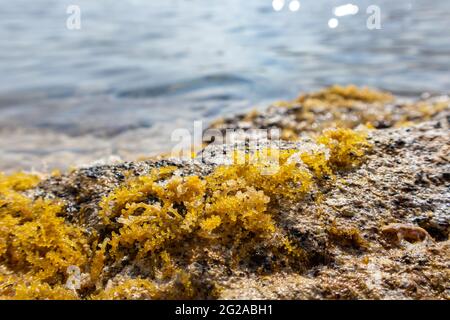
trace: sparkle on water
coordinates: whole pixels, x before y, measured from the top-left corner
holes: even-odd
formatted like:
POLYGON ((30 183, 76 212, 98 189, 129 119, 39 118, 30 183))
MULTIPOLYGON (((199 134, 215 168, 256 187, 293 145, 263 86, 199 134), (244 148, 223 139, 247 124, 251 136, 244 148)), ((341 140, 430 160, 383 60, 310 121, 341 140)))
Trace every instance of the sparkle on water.
POLYGON ((397 1, 387 0, 297 1, 302 5, 296 13, 290 10, 292 0, 275 0, 277 11, 272 8, 272 0, 238 0, 216 1, 192 0, 188 1, 170 0, 160 1, 128 0, 116 1, 106 9, 99 1, 14 0, 2 2, 0 13, 0 100, 0 171, 64 169, 71 165, 81 165, 100 159, 110 161, 119 157, 127 161, 169 151, 180 141, 171 141, 171 133, 180 127, 192 131, 194 121, 201 120, 206 124, 220 117, 243 112, 254 108, 261 109, 277 100, 294 98, 301 92, 313 91, 336 83, 345 85, 351 83, 385 89, 402 96, 417 97, 423 92, 444 93, 450 89, 448 54, 450 49, 450 37, 445 37, 450 27, 450 0, 419 0, 397 1), (66 29, 67 6, 75 2, 81 9, 81 30, 66 29), (374 14, 366 11, 373 2, 381 9, 381 30, 367 30, 367 21, 374 14), (351 3, 359 7, 358 14, 341 17, 334 15, 333 8, 351 3))
POLYGON ((333 28, 335 28, 339 25, 339 21, 335 18, 331 18, 328 22, 328 24, 329 28, 335 29, 333 28))
POLYGON ((289 7, 290 11, 293 11, 294 12, 299 10, 300 8, 300 2, 295 0, 289 3, 289 7))
POLYGON ((272 4, 273 8, 275 11, 279 11, 283 9, 284 5, 284 0, 273 0, 272 4))
POLYGON ((359 11, 359 9, 357 5, 349 4, 344 5, 338 6, 334 8, 334 15, 339 17, 349 15, 354 15, 358 13, 359 11))

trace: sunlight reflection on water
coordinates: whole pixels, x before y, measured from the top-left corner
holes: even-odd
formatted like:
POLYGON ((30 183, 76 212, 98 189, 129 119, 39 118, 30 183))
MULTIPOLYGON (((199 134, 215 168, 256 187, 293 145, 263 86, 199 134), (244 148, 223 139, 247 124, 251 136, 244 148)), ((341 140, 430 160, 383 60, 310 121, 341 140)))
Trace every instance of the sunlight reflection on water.
POLYGON ((313 90, 333 83, 367 85, 389 90, 402 95, 416 95, 423 91, 448 92, 450 87, 450 18, 450 2, 446 0, 376 1, 382 11, 382 30, 369 31, 366 27, 366 9, 373 1, 366 0, 358 1, 359 13, 340 17, 334 29, 328 26, 334 8, 348 3, 341 1, 302 0, 298 12, 286 6, 278 12, 273 9, 271 0, 190 1, 174 0, 157 1, 67 0, 15 0, 2 4, 0 14, 0 120, 0 169, 41 167, 44 160, 51 167, 87 161, 112 154, 130 158, 167 150, 171 130, 178 126, 190 127, 195 119, 210 120, 219 116, 237 112, 275 100, 295 97, 299 91, 313 90), (65 29, 66 7, 74 2, 80 6, 82 14, 82 28, 76 32, 65 29))

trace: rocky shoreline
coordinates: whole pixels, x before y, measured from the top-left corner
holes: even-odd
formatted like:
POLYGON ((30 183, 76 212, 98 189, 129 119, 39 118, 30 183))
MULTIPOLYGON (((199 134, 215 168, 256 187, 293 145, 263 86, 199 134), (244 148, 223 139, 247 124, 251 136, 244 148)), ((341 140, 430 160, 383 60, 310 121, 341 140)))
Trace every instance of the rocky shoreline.
POLYGON ((304 95, 293 101, 277 103, 264 112, 253 112, 220 120, 210 127, 216 129, 281 129, 281 141, 266 141, 253 150, 244 141, 232 146, 211 143, 192 159, 161 159, 86 167, 67 173, 41 177, 21 174, 0 177, 0 296, 4 299, 349 299, 450 299, 450 244, 448 240, 450 225, 450 164, 449 97, 429 97, 413 102, 399 101, 387 93, 352 87, 333 87, 317 93, 304 95), (248 162, 263 149, 276 154, 281 163, 273 175, 260 173, 272 165, 271 157, 248 162), (236 149, 244 155, 244 164, 235 164, 236 149), (76 275, 69 272, 72 267, 76 269, 76 275), (73 279, 77 286, 69 285, 73 279))

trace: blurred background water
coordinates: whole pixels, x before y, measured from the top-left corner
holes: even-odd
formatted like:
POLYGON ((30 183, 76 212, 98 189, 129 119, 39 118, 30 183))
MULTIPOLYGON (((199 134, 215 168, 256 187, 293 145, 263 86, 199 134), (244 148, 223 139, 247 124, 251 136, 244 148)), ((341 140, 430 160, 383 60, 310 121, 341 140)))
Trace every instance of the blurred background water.
POLYGON ((338 18, 339 26, 333 30, 328 27, 328 20, 333 17, 333 8, 350 1, 303 0, 299 11, 291 12, 286 8, 278 13, 272 9, 272 0, 95 0, 1 0, 0 5, 0 170, 64 168, 117 154, 127 160, 171 150, 170 134, 174 128, 183 127, 192 129, 194 120, 210 121, 215 118, 256 107, 262 108, 273 100, 294 98, 301 91, 313 90, 335 83, 365 85, 388 90, 403 96, 416 96, 425 91, 436 93, 448 92, 450 87, 450 0, 371 0, 353 1, 360 9, 357 15, 338 18), (381 8, 381 30, 368 30, 366 8, 373 3, 381 8), (66 26, 68 5, 78 5, 81 10, 81 30, 68 30, 66 26))

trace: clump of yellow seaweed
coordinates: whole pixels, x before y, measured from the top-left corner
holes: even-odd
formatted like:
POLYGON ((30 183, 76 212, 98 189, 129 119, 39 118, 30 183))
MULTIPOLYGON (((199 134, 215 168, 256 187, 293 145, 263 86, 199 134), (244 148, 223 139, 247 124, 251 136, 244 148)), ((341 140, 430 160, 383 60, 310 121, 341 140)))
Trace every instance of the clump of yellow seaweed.
POLYGON ((310 94, 304 94, 295 100, 296 102, 305 103, 307 107, 313 107, 318 105, 339 106, 351 107, 358 103, 386 103, 394 101, 394 97, 388 93, 374 90, 367 87, 359 88, 353 85, 343 86, 335 85, 318 92, 310 94))
POLYGON ((41 297, 58 299, 78 296, 60 285, 66 278, 66 271, 68 267, 73 265, 84 267, 89 253, 83 228, 65 222, 64 218, 59 216, 63 213, 61 205, 53 201, 41 199, 30 199, 23 192, 36 186, 40 180, 37 176, 21 173, 8 176, 0 175, 0 260, 3 267, 0 271, 0 293, 11 290, 11 286, 15 287, 15 297, 19 299, 28 297, 32 299, 41 297), (15 277, 4 270, 9 270, 16 273, 15 277))
POLYGON ((216 289, 213 284, 208 288, 199 287, 197 274, 188 272, 188 265, 200 257, 207 260, 212 258, 202 252, 207 248, 221 248, 232 255, 225 263, 232 267, 239 266, 255 248, 263 247, 285 265, 292 261, 299 265, 304 257, 301 249, 293 245, 285 231, 277 223, 275 209, 281 201, 299 201, 314 188, 317 181, 337 170, 359 163, 368 144, 363 133, 345 129, 326 130, 317 140, 317 151, 282 150, 267 150, 272 156, 276 154, 279 161, 274 171, 267 175, 267 168, 274 164, 256 153, 241 154, 245 161, 217 167, 207 176, 177 176, 175 167, 160 167, 145 175, 131 177, 101 200, 99 214, 105 230, 101 235, 95 232, 88 237, 84 228, 64 220, 64 206, 58 200, 34 199, 27 196, 27 191, 38 184, 39 178, 33 175, 21 174, 0 177, 0 294, 2 298, 31 299, 61 299, 88 298, 97 299, 180 298, 213 297, 216 289), (125 261, 132 261, 145 271, 146 278, 117 276, 106 271, 121 265, 125 261), (84 278, 81 289, 64 286, 69 276, 67 271, 70 266, 78 267, 84 278))
POLYGON ((336 168, 346 168, 358 163, 364 152, 361 146, 368 146, 365 135, 361 133, 355 133, 355 131, 348 129, 327 129, 322 135, 318 137, 317 142, 326 146, 330 151, 330 156, 329 163, 336 168))
POLYGON ((365 125, 370 128, 380 129, 394 127, 408 126, 425 120, 429 120, 449 107, 448 99, 436 99, 413 101, 398 101, 389 93, 364 87, 357 87, 353 85, 345 86, 334 85, 319 91, 301 95, 297 98, 290 101, 278 101, 262 115, 256 111, 252 111, 246 114, 227 119, 223 119, 212 124, 211 127, 224 130, 238 128, 245 122, 245 126, 257 128, 276 127, 281 130, 281 139, 290 141, 296 140, 303 135, 316 135, 328 128, 345 128, 354 129, 360 125, 365 125))

